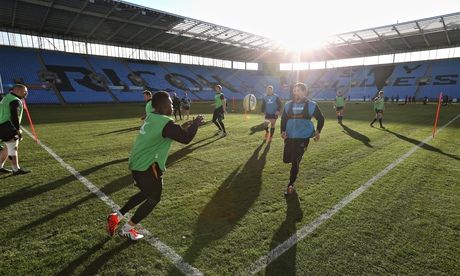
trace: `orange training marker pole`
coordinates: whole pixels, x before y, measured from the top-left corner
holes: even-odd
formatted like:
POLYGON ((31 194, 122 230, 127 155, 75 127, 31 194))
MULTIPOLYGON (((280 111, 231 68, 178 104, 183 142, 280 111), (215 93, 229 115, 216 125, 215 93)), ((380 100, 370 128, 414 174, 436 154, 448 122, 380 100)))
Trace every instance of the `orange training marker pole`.
POLYGON ((440 109, 442 98, 442 92, 441 92, 439 97, 437 110, 436 115, 435 121, 434 128, 432 136, 433 137, 435 136, 437 124, 440 111, 440 109))
POLYGON ((22 99, 23 104, 27 114, 30 125, 34 136, 35 142, 38 142, 38 139, 32 122, 28 109, 26 104, 25 99, 22 99))

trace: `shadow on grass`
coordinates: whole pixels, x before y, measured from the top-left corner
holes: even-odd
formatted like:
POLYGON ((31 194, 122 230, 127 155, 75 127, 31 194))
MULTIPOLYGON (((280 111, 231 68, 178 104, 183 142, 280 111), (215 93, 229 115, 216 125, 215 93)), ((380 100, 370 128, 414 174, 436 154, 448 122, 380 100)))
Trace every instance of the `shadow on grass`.
MULTIPOLYGON (((35 228, 42 224, 46 223, 56 218, 73 210, 78 210, 79 206, 90 200, 98 197, 98 195, 94 193, 89 193, 88 195, 78 200, 72 202, 68 204, 63 207, 50 212, 44 216, 39 217, 35 220, 29 222, 29 223, 18 228, 17 231, 13 231, 10 235, 18 235, 19 232, 22 235, 27 236, 28 231, 35 231, 35 228)), ((100 189, 101 192, 107 195, 121 189, 127 185, 120 185, 120 183, 126 183, 133 184, 133 179, 131 174, 129 174, 107 185, 100 189)), ((49 236, 44 237, 45 239, 50 238, 54 238, 55 235, 59 235, 59 232, 50 232, 49 236)), ((101 229, 103 229, 104 224, 101 224, 101 229)), ((105 223, 106 220, 101 220, 105 223)), ((103 214, 105 219, 105 214, 103 214)))
POLYGON ((264 130, 264 123, 260 123, 262 124, 256 125, 250 128, 250 134, 248 135, 252 135, 258 132, 260 132, 264 130))
POLYGON ((116 130, 104 133, 97 134, 96 136, 101 136, 113 134, 122 134, 134 131, 139 131, 141 125, 138 126, 129 128, 128 128, 116 130))
MULTIPOLYGON (((64 178, 54 181, 44 185, 37 186, 33 188, 31 186, 23 188, 7 195, 0 197, 0 211, 6 207, 17 203, 27 199, 35 197, 47 192, 63 186, 77 179, 74 175, 70 175, 64 178)), ((126 158, 115 160, 88 169, 78 173, 83 176, 87 176, 105 167, 116 164, 129 161, 128 158, 126 158)))
POLYGON ((366 136, 350 128, 343 124, 341 124, 344 133, 357 140, 362 142, 362 143, 368 147, 373 148, 373 147, 370 143, 371 140, 366 136))
MULTIPOLYGON (((106 253, 103 254, 88 265, 85 269, 80 275, 98 275, 98 271, 108 262, 111 261, 112 257, 118 254, 122 251, 129 248, 133 243, 132 241, 126 241, 115 247, 106 253)), ((82 255, 76 259, 72 262, 57 275, 61 276, 74 275, 75 270, 89 259, 90 259, 92 255, 96 253, 102 249, 104 245, 109 239, 105 241, 95 245, 82 255)))
MULTIPOLYGON (((260 194, 262 182, 261 176, 266 162, 267 154, 270 148, 270 144, 267 145, 259 157, 259 154, 263 147, 267 143, 265 139, 254 151, 243 167, 240 166, 236 169, 226 178, 200 214, 192 237, 194 237, 193 243, 184 255, 184 259, 188 262, 192 262, 199 255, 201 250, 213 242, 226 236, 237 224, 245 215, 260 194)), ((234 251, 232 247, 225 250, 234 251)))
MULTIPOLYGON (((276 249, 281 244, 291 238, 297 232, 296 225, 297 222, 301 222, 303 215, 297 193, 295 193, 285 198, 286 200, 287 208, 285 221, 279 227, 272 239, 270 247, 270 251, 276 249)), ((287 251, 283 253, 267 266, 265 275, 296 275, 296 239, 292 240, 293 244, 287 251)))
MULTIPOLYGON (((431 151, 442 154, 448 157, 452 158, 456 160, 460 160, 460 157, 455 155, 449 154, 444 152, 440 149, 429 145, 425 143, 420 147, 423 149, 431 151)), ((422 141, 416 140, 392 131, 388 129, 382 129, 380 130, 385 131, 394 135, 398 138, 418 146, 419 145, 423 142, 422 141)))
POLYGON ((218 136, 210 136, 210 137, 197 141, 193 144, 189 144, 181 149, 169 155, 166 162, 166 167, 168 167, 179 161, 185 157, 190 153, 194 151, 199 148, 204 147, 216 141, 219 140, 214 138, 218 136), (205 141, 209 141, 208 142, 204 143, 205 141))

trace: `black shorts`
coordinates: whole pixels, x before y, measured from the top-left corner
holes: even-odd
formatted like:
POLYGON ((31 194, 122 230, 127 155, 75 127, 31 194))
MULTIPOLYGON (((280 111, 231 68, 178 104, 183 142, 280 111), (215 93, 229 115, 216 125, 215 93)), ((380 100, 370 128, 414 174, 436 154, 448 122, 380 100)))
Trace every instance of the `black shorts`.
POLYGON ((222 106, 214 110, 213 115, 212 121, 221 120, 225 119, 224 118, 224 113, 223 108, 222 106))
POLYGON ((278 119, 278 116, 274 114, 268 114, 266 113, 265 115, 265 119, 278 119))
POLYGON ((336 107, 336 111, 339 111, 344 109, 344 107, 336 107))
POLYGON ((161 196, 162 192, 163 180, 163 173, 159 167, 157 163, 153 163, 151 167, 150 167, 145 171, 137 171, 133 170, 132 173, 135 182, 135 186, 137 186, 141 191, 143 193, 149 198, 157 200, 159 203, 161 196))
POLYGON ((14 138, 17 134, 17 131, 13 128, 11 123, 8 121, 0 125, 0 139, 3 141, 9 141, 14 138))
POLYGON ((284 163, 288 163, 295 162, 298 158, 303 156, 303 155, 307 149, 310 139, 291 139, 287 138, 284 142, 283 161, 284 163))
POLYGON ((190 110, 190 107, 188 106, 184 107, 183 106, 183 110, 190 110))
POLYGON ((383 110, 375 109, 376 114, 380 113, 383 114, 383 110))

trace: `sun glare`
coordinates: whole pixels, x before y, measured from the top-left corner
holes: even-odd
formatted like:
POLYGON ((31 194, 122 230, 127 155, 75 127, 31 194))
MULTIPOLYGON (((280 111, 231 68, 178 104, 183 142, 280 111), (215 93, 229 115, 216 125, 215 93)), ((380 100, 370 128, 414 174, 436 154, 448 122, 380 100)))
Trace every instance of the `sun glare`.
POLYGON ((279 38, 278 40, 282 48, 287 51, 291 51, 302 52, 319 48, 326 44, 323 38, 319 36, 310 35, 306 34, 304 35, 297 32, 288 32, 283 34, 283 37, 279 38))

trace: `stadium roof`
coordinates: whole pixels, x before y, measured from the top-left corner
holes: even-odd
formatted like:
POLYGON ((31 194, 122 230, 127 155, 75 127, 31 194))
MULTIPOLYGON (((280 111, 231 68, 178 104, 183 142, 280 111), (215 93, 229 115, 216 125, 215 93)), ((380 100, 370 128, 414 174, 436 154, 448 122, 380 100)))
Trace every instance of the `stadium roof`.
POLYGON ((460 12, 401 23, 334 35, 327 38, 323 47, 298 54, 285 52, 277 42, 272 39, 242 31, 141 6, 122 1, 110 0, 2 0, 0 10, 0 31, 24 33, 45 36, 49 35, 76 40, 88 41, 113 45, 129 45, 142 48, 229 60, 266 63, 305 62, 339 59, 452 47, 460 45, 460 12))

